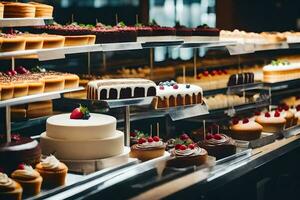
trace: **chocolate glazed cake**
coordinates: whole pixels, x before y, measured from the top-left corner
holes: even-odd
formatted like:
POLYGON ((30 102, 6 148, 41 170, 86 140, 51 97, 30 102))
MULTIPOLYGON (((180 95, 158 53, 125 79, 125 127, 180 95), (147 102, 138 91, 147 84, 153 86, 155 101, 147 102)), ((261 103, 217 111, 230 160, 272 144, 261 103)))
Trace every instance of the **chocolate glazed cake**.
POLYGON ((156 94, 156 87, 155 83, 149 80, 143 79, 138 79, 132 78, 134 79, 114 79, 100 80, 90 81, 88 84, 88 93, 87 95, 88 99, 106 100, 109 99, 122 99, 135 98, 151 96, 155 96, 156 94))
POLYGON ((227 157, 236 153, 236 147, 235 143, 233 139, 223 134, 218 134, 220 133, 216 134, 209 134, 207 135, 205 140, 203 141, 198 142, 198 145, 202 148, 206 149, 207 150, 209 155, 216 157, 216 159, 221 159, 227 157))
POLYGON ((9 142, 5 142, 4 139, 4 135, 0 135, 0 170, 4 172, 9 174, 18 167, 19 164, 22 163, 33 166, 40 162, 41 152, 40 146, 39 145, 37 141, 31 139, 26 137, 22 137, 19 135, 12 135, 11 140, 13 141, 9 142))

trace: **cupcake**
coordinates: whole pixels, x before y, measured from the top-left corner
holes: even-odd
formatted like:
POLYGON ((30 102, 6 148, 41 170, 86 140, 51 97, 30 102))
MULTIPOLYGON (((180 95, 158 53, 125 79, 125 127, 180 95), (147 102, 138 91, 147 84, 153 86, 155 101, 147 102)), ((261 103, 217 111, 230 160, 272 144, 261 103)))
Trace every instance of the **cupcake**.
POLYGON ((23 190, 20 184, 13 180, 9 178, 6 174, 2 173, 0 173, 0 195, 1 199, 8 200, 21 200, 22 198, 22 194, 23 190))
POLYGON ((39 194, 41 190, 42 180, 43 180, 39 173, 30 166, 28 165, 20 164, 17 170, 14 171, 11 175, 12 179, 19 183, 22 187, 23 189, 23 193, 27 195, 35 195, 39 194))
POLYGON ((166 146, 162 140, 157 136, 153 136, 155 137, 143 137, 138 140, 138 143, 131 146, 130 157, 134 158, 138 158, 139 160, 144 161, 150 160, 155 158, 160 157, 164 155, 166 146))
POLYGON ((43 187, 49 188, 54 187, 62 186, 65 185, 65 182, 68 169, 66 165, 54 157, 56 156, 50 155, 44 159, 38 164, 36 165, 36 169, 40 174, 43 178, 43 187))

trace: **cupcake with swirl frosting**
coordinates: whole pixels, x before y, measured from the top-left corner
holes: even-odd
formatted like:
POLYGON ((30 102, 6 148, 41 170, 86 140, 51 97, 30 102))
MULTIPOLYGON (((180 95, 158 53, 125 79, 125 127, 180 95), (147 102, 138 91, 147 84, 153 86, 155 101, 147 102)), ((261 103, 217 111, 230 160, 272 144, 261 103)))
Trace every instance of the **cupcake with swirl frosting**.
POLYGON ((143 137, 139 138, 138 143, 131 146, 130 157, 134 158, 138 158, 139 160, 144 161, 150 160, 164 155, 166 146, 164 142, 157 136, 153 136, 155 137, 143 137))
POLYGON ((192 141, 187 134, 184 134, 175 140, 175 146, 174 148, 170 150, 171 154, 171 158, 167 162, 167 166, 181 168, 196 165, 194 166, 199 166, 203 164, 207 161, 207 158, 208 154, 206 150, 200 147, 195 143, 192 142, 192 141))
POLYGON ((5 174, 0 172, 0 195, 1 199, 10 200, 21 200, 22 198, 22 194, 23 190, 20 184, 15 181, 11 179, 5 174))
POLYGON ((55 156, 51 155, 44 159, 38 164, 36 165, 36 169, 40 174, 43 178, 43 187, 49 188, 61 186, 65 185, 65 181, 68 169, 68 167, 63 163, 58 160, 55 156))
POLYGON ((43 180, 39 173, 30 166, 28 165, 20 164, 17 170, 14 171, 11 175, 12 179, 20 183, 23 189, 23 193, 27 195, 35 195, 39 194, 41 190, 42 180, 43 180))

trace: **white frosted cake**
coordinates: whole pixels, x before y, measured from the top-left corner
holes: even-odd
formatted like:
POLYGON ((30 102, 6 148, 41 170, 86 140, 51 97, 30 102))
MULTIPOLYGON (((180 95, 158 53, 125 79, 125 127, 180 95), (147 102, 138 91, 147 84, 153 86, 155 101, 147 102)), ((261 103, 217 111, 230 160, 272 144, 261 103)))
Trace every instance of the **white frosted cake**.
POLYGON ((116 118, 107 115, 91 113, 89 119, 70 119, 70 114, 62 114, 51 117, 47 119, 46 132, 41 134, 40 144, 44 155, 54 154, 58 158, 64 160, 92 160, 106 158, 116 156, 122 154, 124 150, 124 133, 120 131, 116 130, 116 118))
POLYGON ((156 88, 157 97, 154 99, 153 104, 155 108, 166 108, 171 107, 188 105, 195 104, 201 104, 202 100, 203 92, 201 87, 195 85, 185 84, 178 84, 174 81, 167 81, 165 82, 161 82, 156 88))
POLYGON ((283 81, 295 79, 300 78, 300 63, 290 63, 287 61, 272 61, 272 63, 263 67, 264 82, 270 82, 270 83, 283 81))
POLYGON ((156 85, 154 82, 146 79, 134 78, 126 78, 122 79, 114 79, 94 80, 89 82, 88 84, 87 95, 88 99, 104 100, 109 99, 120 99, 135 98, 151 96, 155 96, 156 94, 156 88, 155 90, 156 85))

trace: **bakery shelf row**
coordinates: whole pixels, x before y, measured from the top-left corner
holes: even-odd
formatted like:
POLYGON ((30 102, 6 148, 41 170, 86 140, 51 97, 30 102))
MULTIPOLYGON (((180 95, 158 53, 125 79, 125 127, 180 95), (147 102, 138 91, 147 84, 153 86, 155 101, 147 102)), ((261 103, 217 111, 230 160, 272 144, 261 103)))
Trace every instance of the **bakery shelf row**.
MULTIPOLYGON (((134 42, 114 43, 100 44, 81 46, 65 47, 48 49, 30 50, 16 51, 8 52, 4 52, 0 53, 0 58, 15 58, 32 55, 36 55, 39 60, 42 61, 58 59, 63 59, 66 55, 73 54, 82 53, 97 52, 120 51, 135 50, 153 48, 166 46, 164 47, 185 48, 217 48, 226 47, 231 55, 237 55, 244 54, 253 53, 257 51, 272 50, 288 49, 289 45, 286 43, 282 43, 274 45, 268 46, 270 45, 257 45, 252 49, 247 47, 245 51, 244 47, 248 45, 239 44, 232 42, 226 42, 218 41, 210 43, 211 42, 196 41, 192 43, 179 40, 174 40, 174 42, 162 42, 164 41, 156 42, 134 42)), ((296 48, 300 47, 300 45, 293 44, 294 46, 290 48, 296 48)))

